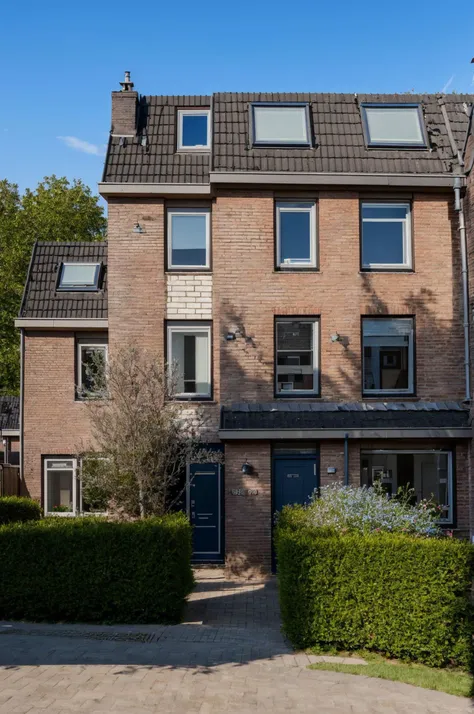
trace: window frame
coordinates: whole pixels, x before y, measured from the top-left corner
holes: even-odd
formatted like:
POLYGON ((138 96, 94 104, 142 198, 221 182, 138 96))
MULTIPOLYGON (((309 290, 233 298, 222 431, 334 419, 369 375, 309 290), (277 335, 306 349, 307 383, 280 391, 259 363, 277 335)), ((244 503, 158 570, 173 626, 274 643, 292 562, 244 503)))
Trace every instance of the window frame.
POLYGON ((360 230, 360 268, 361 272, 414 272, 413 249, 413 214, 412 205, 413 201, 410 199, 380 199, 363 198, 359 200, 360 230), (363 230, 365 221, 370 222, 400 222, 405 221, 404 246, 403 245, 405 259, 403 264, 391 263, 363 263, 363 230), (408 206, 407 214, 405 219, 364 219, 363 214, 363 210, 364 206, 408 206))
POLYGON ((321 317, 317 315, 275 315, 274 320, 274 394, 275 398, 286 398, 295 399, 316 398, 321 396, 321 375, 320 371, 321 357, 321 341, 320 337, 321 327, 321 317), (278 391, 278 353, 282 350, 278 350, 278 331, 277 327, 279 322, 311 322, 313 326, 313 333, 312 337, 313 343, 313 390, 298 390, 278 391))
POLYGON ((264 101, 260 102, 251 102, 249 108, 249 120, 251 147, 255 148, 266 147, 310 148, 313 148, 313 141, 312 130, 309 107, 309 102, 287 102, 264 101), (286 140, 257 140, 256 135, 256 122, 255 109, 260 107, 286 108, 303 108, 305 116, 306 135, 307 139, 305 142, 300 141, 290 142, 286 140))
POLYGON ((169 206, 166 210, 166 220, 167 264, 166 269, 170 272, 209 272, 211 269, 211 207, 189 207, 169 206), (172 219, 176 215, 206 215, 206 265, 174 265, 172 261, 173 240, 172 219))
MULTIPOLYGON (((83 511, 83 499, 82 480, 79 476, 82 468, 82 459, 68 455, 44 455, 42 458, 43 478, 42 476, 43 500, 44 515, 50 517, 57 517, 98 516, 105 515, 107 511, 95 511, 87 512, 83 511), (48 499, 47 490, 48 484, 47 477, 48 471, 62 471, 68 470, 72 470, 72 497, 73 509, 67 512, 57 511, 47 511, 48 499), (60 468, 52 469, 47 467, 48 462, 62 462, 69 461, 73 463, 72 468, 60 468), (79 504, 77 503, 79 495, 79 504), (79 489, 76 488, 79 484, 79 489)), ((106 457, 97 457, 101 459, 106 457)))
POLYGON ((193 108, 179 108, 177 111, 177 152, 209 152, 211 148, 211 112, 210 108, 204 108, 197 107, 193 108), (205 145, 188 146, 183 144, 183 116, 207 116, 207 144, 205 145))
POLYGON ((105 347, 105 364, 108 365, 108 336, 99 336, 75 335, 76 349, 76 401, 86 401, 97 398, 96 394, 91 394, 91 396, 85 396, 81 395, 82 389, 82 347, 105 347))
MULTIPOLYGON (((448 458, 448 481, 449 513, 447 518, 443 518, 438 519, 440 526, 450 526, 455 524, 455 454, 453 450, 448 448, 438 449, 360 449, 360 462, 362 459, 363 455, 372 455, 376 454, 387 455, 410 454, 434 454, 439 455, 446 454, 448 458)), ((362 484, 362 467, 360 467, 360 480, 362 484)))
POLYGON ((419 102, 408 103, 361 102, 360 106, 361 112, 362 125, 365 143, 367 148, 390 148, 406 150, 424 150, 428 149, 428 138, 421 105, 419 102), (389 141, 372 141, 370 137, 370 133, 366 110, 373 108, 398 109, 416 109, 423 142, 389 141))
POLYGON ((277 270, 285 271, 292 270, 318 270, 318 264, 319 254, 318 247, 317 201, 313 199, 289 199, 276 199, 274 203, 275 207, 274 211, 275 231, 275 265, 277 270), (309 212, 310 216, 310 262, 294 261, 290 263, 281 262, 281 226, 280 217, 282 212, 309 212), (294 204, 306 204, 309 208, 294 208, 294 204))
POLYGON ((58 271, 58 277, 56 287, 56 292, 98 292, 100 288, 103 264, 101 261, 97 262, 77 262, 63 261, 58 271), (81 286, 78 284, 66 286, 62 286, 61 283, 64 271, 64 267, 69 266, 90 266, 95 265, 95 276, 94 285, 87 286, 85 285, 81 286))
POLYGON ((208 366, 207 373, 209 388, 208 393, 204 393, 184 392, 173 395, 174 399, 182 401, 212 401, 213 397, 213 364, 212 359, 213 351, 212 347, 213 343, 212 322, 208 321, 195 321, 187 320, 183 321, 175 320, 167 320, 165 324, 167 366, 168 374, 173 363, 172 348, 172 337, 173 333, 183 334, 201 332, 208 335, 208 366))
POLYGON ((392 397, 406 396, 416 398, 416 320, 415 315, 369 315, 361 315, 361 391, 363 399, 370 399, 372 396, 378 400, 381 396, 392 397), (408 389, 390 390, 374 389, 368 391, 365 387, 364 326, 364 320, 390 321, 403 320, 412 320, 412 327, 408 347, 408 378, 409 384, 408 389))

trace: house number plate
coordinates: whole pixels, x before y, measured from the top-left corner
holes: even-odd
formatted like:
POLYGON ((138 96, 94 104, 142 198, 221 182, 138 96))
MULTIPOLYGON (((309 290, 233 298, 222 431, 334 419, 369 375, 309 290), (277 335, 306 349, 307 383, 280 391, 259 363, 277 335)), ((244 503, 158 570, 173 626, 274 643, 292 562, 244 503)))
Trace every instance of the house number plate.
POLYGON ((258 489, 245 489, 240 488, 236 489, 231 489, 231 494, 235 496, 253 496, 258 495, 258 489))

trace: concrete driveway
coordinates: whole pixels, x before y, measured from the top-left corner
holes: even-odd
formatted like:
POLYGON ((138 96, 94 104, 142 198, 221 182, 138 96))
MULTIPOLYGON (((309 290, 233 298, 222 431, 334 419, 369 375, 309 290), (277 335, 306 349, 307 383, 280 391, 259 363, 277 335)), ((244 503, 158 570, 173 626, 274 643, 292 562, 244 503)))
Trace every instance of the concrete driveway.
POLYGON ((247 584, 226 580, 219 570, 198 571, 198 585, 190 600, 185 623, 176 627, 134 626, 31 625, 24 623, 0 623, 0 714, 38 714, 42 712, 120 712, 124 714, 179 713, 224 714, 228 712, 301 712, 371 714, 459 714, 473 711, 471 701, 402 684, 356 676, 306 669, 312 659, 303 653, 294 653, 281 634, 275 581, 247 584))

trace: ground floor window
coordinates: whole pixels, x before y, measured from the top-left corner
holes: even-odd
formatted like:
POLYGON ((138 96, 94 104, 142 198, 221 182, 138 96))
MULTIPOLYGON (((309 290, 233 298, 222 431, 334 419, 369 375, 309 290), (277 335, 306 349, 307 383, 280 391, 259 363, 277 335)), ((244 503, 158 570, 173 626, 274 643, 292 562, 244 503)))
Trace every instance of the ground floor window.
POLYGON ((381 451, 361 452, 361 484, 371 486, 376 481, 380 481, 389 494, 395 495, 400 487, 406 487, 414 489, 416 501, 431 499, 442 507, 440 522, 447 523, 453 523, 453 486, 452 453, 448 451, 381 451))
POLYGON ((102 504, 90 504, 83 496, 80 472, 81 463, 75 458, 67 458, 65 459, 46 459, 44 463, 44 508, 45 514, 68 515, 72 516, 80 513, 104 512, 102 504))

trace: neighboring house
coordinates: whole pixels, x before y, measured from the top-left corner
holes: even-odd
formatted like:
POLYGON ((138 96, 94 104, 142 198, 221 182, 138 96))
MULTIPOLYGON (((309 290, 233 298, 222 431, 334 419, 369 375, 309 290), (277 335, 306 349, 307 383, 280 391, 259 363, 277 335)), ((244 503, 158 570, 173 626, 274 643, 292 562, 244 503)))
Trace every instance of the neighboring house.
POLYGON ((16 396, 0 396, 0 464, 19 465, 20 436, 19 417, 19 409, 20 399, 16 396))
POLYGON ((456 196, 463 193, 466 180, 462 161, 473 95, 217 94, 210 96, 138 96, 127 76, 120 92, 112 92, 112 128, 100 191, 108 203, 108 244, 36 244, 18 325, 23 333, 23 478, 31 495, 41 499, 47 512, 56 505, 81 510, 81 493, 74 476, 77 440, 88 437, 88 423, 76 387, 92 349, 111 350, 132 341, 181 366, 180 399, 204 405, 213 426, 207 441, 224 450, 224 465, 189 465, 188 511, 195 528, 195 560, 226 562, 236 570, 270 569, 273 514, 286 503, 303 502, 319 485, 335 481, 367 485, 379 478, 393 494, 402 486, 413 486, 417 499, 434 496, 442 506, 441 524, 461 535, 473 534, 470 473, 469 359, 464 370, 469 316, 465 313, 460 212, 456 196))

